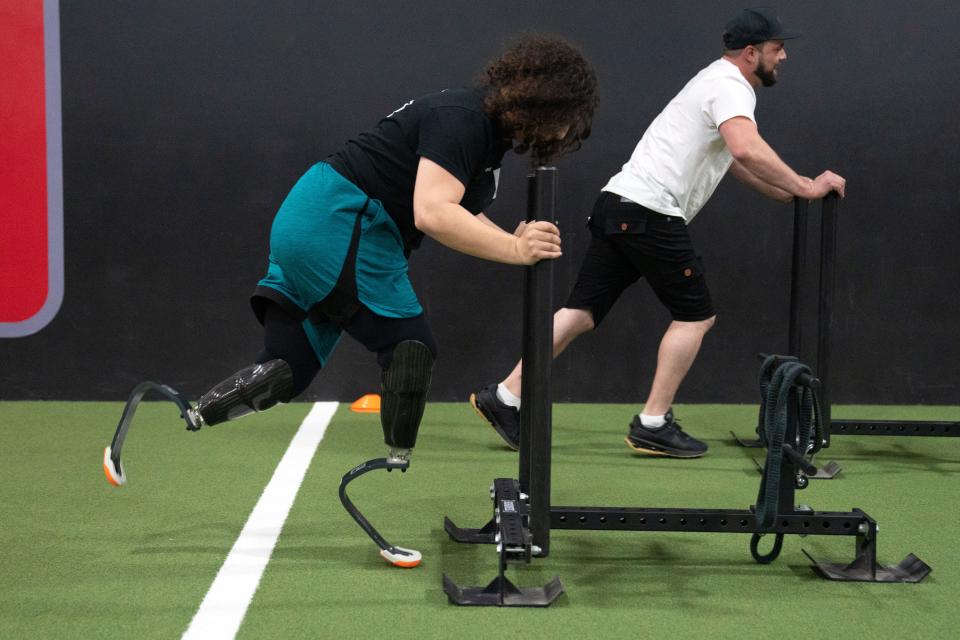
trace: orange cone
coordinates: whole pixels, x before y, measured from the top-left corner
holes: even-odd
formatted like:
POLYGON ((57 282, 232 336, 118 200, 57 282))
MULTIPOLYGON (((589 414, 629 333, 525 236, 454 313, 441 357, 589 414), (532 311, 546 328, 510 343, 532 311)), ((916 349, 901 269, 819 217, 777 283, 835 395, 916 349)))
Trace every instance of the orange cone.
POLYGON ((381 398, 379 394, 366 394, 351 404, 351 410, 360 413, 379 413, 381 405, 381 398))

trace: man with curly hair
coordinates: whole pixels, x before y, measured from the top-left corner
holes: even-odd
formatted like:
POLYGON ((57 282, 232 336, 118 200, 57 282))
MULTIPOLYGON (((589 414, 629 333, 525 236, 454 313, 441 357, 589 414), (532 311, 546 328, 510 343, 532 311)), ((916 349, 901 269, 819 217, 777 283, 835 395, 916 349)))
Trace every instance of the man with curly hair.
MULTIPOLYGON (((499 58, 489 64, 476 87, 444 90, 408 101, 309 170, 294 185, 272 222, 268 271, 258 284, 251 301, 256 317, 264 327, 264 348, 251 364, 222 381, 201 397, 189 416, 199 425, 213 425, 287 402, 303 392, 325 364, 344 331, 377 355, 382 371, 382 426, 391 461, 407 461, 416 440, 438 348, 408 276, 408 257, 426 235, 459 252, 501 263, 524 265, 561 256, 559 231, 549 220, 520 225, 514 234, 502 230, 482 213, 495 199, 502 156, 512 148, 539 164, 576 148, 587 135, 597 101, 595 73, 577 50, 559 38, 533 35, 521 38, 499 58)), ((394 564, 410 565, 409 556, 394 564)))
MULTIPOLYGON (((785 59, 784 41, 800 35, 782 27, 779 18, 770 8, 745 9, 725 26, 723 56, 698 73, 647 128, 629 161, 603 188, 589 222, 592 240, 567 303, 554 315, 554 356, 562 352, 576 337, 598 326, 623 291, 643 276, 673 318, 659 345, 656 373, 642 412, 633 417, 625 441, 636 453, 689 458, 706 454, 707 445, 684 432, 675 420, 670 405, 716 318, 702 266, 686 229, 728 170, 740 181, 775 200, 815 199, 835 190, 843 196, 846 180, 828 170, 813 180, 796 174, 759 135, 754 115, 755 88, 776 83, 779 63, 785 59)), ((470 402, 512 449, 518 448, 522 362, 504 380, 471 395, 470 402)))

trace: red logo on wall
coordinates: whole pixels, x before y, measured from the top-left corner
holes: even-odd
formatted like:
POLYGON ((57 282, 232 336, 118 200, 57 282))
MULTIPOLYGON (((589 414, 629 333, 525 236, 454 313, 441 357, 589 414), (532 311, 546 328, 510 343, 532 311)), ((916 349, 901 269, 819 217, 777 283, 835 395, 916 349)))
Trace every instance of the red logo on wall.
POLYGON ((63 227, 59 17, 57 0, 0 0, 0 165, 0 338, 30 335, 45 327, 58 312, 63 296, 63 227))

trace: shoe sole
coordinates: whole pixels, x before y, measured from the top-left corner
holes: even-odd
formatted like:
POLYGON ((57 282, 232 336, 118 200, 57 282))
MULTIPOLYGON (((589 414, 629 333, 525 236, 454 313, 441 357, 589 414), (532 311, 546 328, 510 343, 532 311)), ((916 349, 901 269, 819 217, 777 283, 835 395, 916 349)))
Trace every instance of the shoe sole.
POLYGON ((514 445, 495 422, 488 417, 479 403, 475 393, 471 393, 469 399, 470 404, 479 416, 492 427, 510 449, 514 451, 518 451, 519 447, 514 445))
POLYGON ((699 452, 685 452, 671 451, 656 447, 655 445, 644 443, 634 443, 629 437, 625 437, 625 442, 635 454, 642 455, 650 455, 663 457, 684 458, 697 458, 701 457, 707 453, 707 451, 699 452))

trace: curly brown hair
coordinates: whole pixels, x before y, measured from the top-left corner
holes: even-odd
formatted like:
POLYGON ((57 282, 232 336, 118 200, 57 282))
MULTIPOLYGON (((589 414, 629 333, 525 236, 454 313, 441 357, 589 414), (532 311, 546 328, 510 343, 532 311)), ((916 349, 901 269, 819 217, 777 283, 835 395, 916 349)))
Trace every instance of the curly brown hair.
POLYGON ((528 34, 522 36, 497 59, 489 63, 478 82, 479 86, 487 91, 485 102, 486 110, 502 130, 520 142, 515 149, 518 154, 530 150, 532 163, 542 164, 580 147, 583 140, 589 136, 593 114, 598 103, 597 79, 594 71, 578 50, 559 37, 540 34, 528 34), (567 132, 560 137, 565 127, 567 132))

